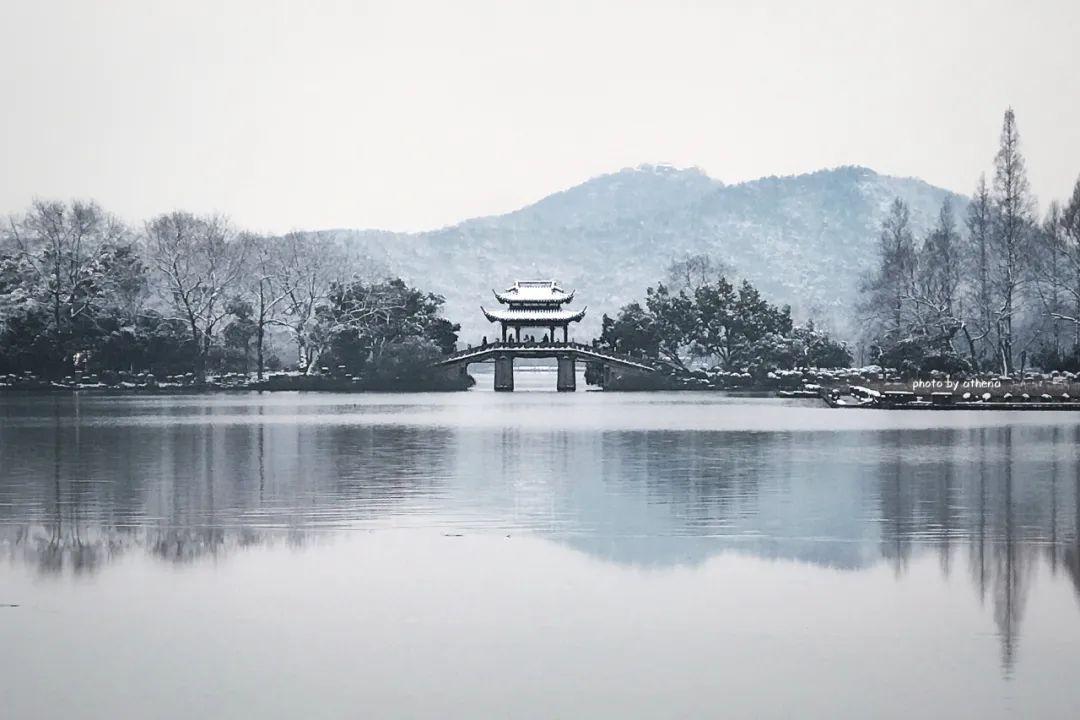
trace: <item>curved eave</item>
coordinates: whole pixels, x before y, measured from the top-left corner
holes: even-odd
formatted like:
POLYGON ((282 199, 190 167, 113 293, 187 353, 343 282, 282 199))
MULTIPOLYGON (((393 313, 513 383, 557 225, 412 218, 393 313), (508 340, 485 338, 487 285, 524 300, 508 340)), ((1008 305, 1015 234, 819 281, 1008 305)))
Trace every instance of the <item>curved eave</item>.
POLYGON ((505 292, 501 293, 493 289, 492 293, 500 304, 521 303, 553 303, 564 304, 573 300, 576 291, 570 291, 569 293, 561 292, 548 298, 523 298, 516 294, 505 292))
POLYGON ((481 305, 481 310, 489 322, 502 322, 525 325, 534 324, 539 327, 552 323, 566 323, 580 321, 586 314, 587 306, 576 312, 557 311, 550 313, 520 314, 513 311, 489 311, 481 305))

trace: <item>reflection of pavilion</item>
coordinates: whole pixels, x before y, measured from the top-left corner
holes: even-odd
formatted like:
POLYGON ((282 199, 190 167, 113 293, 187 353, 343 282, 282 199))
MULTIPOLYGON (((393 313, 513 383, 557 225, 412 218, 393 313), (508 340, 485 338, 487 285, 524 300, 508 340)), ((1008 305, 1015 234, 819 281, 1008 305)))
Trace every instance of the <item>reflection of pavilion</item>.
POLYGON ((503 343, 508 340, 508 329, 512 329, 516 340, 521 341, 521 328, 537 328, 548 331, 545 340, 555 342, 556 328, 562 328, 563 342, 568 342, 568 327, 571 322, 578 322, 584 317, 587 307, 578 311, 562 309, 562 305, 573 301, 574 291, 567 293, 554 281, 519 281, 502 293, 493 291, 497 300, 508 308, 490 311, 480 307, 488 321, 501 323, 503 343))

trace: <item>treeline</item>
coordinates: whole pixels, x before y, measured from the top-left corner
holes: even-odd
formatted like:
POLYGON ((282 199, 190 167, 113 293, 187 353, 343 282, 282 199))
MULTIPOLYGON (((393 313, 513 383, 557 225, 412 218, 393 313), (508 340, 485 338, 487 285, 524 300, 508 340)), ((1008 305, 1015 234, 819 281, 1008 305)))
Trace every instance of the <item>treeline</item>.
POLYGON ((1041 219, 1029 186, 1015 115, 1011 107, 1005 114, 991 182, 980 176, 964 217, 958 219, 952 205, 946 200, 933 227, 923 238, 915 239, 907 205, 898 198, 893 202, 881 229, 878 268, 863 284, 863 310, 872 362, 906 371, 995 372, 1011 376, 1031 365, 1046 370, 1080 371, 1080 179, 1064 207, 1053 201, 1041 219))
POLYGON ((61 378, 73 373, 148 372, 158 376, 188 373, 195 382, 205 381, 208 373, 255 373, 261 380, 266 369, 294 368, 309 374, 326 369, 389 384, 423 373, 431 360, 453 351, 459 327, 441 316, 442 297, 410 287, 400 280, 380 278, 365 259, 356 257, 327 236, 302 233, 270 236, 236 230, 224 217, 175 212, 157 216, 140 227, 130 227, 92 202, 38 202, 25 212, 8 219, 0 233, 0 373, 32 372, 45 378, 61 378))
POLYGON ((727 269, 705 256, 695 256, 673 264, 669 269, 667 280, 647 289, 644 304, 637 302, 623 306, 615 318, 603 316, 599 346, 604 349, 652 362, 677 377, 724 372, 748 373, 760 380, 770 371, 800 368, 837 368, 851 366, 852 357, 846 346, 815 328, 812 321, 798 327, 792 320, 790 307, 770 304, 748 280, 735 284, 726 277, 727 269))

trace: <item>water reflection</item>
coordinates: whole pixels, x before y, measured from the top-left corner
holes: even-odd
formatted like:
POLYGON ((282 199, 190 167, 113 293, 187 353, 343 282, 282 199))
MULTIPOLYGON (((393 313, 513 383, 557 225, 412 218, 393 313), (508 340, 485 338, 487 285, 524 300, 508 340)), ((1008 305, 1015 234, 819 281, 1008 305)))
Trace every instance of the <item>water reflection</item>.
MULTIPOLYGON (((510 423, 495 427, 449 422, 415 422, 418 415, 446 413, 438 395, 388 401, 380 396, 371 403, 351 397, 293 413, 258 402, 157 402, 41 400, 6 407, 0 437, 0 537, 12 562, 33 565, 43 574, 92 573, 125 553, 146 553, 172 564, 225 556, 246 546, 279 543, 301 545, 339 532, 419 527, 440 529, 449 535, 478 532, 525 533, 557 541, 604 562, 646 568, 695 567, 726 551, 844 571, 863 571, 885 562, 902 579, 918 556, 935 555, 944 578, 958 573, 992 610, 1006 672, 1015 666, 1028 597, 1041 567, 1051 583, 1064 577, 1080 598, 1080 427, 1070 420, 1059 424, 1015 424, 1007 418, 979 427, 910 427, 864 431, 819 425, 817 430, 626 429, 621 422, 604 423, 628 410, 616 400, 581 410, 594 414, 587 429, 510 423)), ((660 428, 673 408, 651 407, 660 428)), ((764 403, 753 413, 787 412, 764 403)))
MULTIPOLYGON (((79 410, 58 400, 52 405, 53 427, 8 425, 0 437, 0 526, 14 557, 36 564, 44 572, 95 570, 104 561, 136 546, 166 560, 184 561, 282 537, 297 545, 312 531, 349 525, 392 514, 392 505, 407 509, 418 498, 437 489, 446 479, 444 468, 451 436, 448 431, 394 425, 353 428, 319 425, 218 424, 211 408, 206 408, 204 423, 172 426, 85 426, 71 419, 79 410)), ((252 406, 249 411, 258 418, 264 409, 252 406)))

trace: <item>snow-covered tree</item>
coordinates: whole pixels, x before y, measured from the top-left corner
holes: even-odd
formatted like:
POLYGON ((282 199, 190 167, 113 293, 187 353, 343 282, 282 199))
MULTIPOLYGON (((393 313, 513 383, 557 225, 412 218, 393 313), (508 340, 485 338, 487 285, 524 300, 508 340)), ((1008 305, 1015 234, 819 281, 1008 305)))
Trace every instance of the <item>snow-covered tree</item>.
POLYGON ((1050 204, 1044 221, 1036 236, 1038 240, 1035 271, 1035 286, 1043 311, 1052 324, 1052 338, 1053 350, 1060 353, 1064 350, 1062 333, 1066 333, 1073 348, 1080 348, 1080 179, 1078 179, 1070 199, 1063 208, 1057 201, 1050 204))
POLYGON ((981 365, 988 354, 994 355, 992 348, 996 346, 991 279, 991 264, 993 221, 993 205, 984 174, 980 176, 970 203, 965 221, 967 232, 968 260, 966 267, 969 271, 970 281, 967 285, 966 295, 969 300, 967 304, 969 311, 967 315, 973 344, 972 359, 977 365, 981 365))
POLYGON ((886 339, 890 342, 899 342, 905 339, 909 333, 909 322, 912 315, 916 265, 916 253, 908 205, 901 199, 895 197, 883 222, 879 236, 879 256, 877 269, 863 284, 862 291, 864 295, 863 310, 872 332, 878 338, 886 339))
POLYGON ((966 325, 962 309, 961 286, 962 271, 965 265, 961 240, 953 213, 951 201, 946 198, 939 212, 937 223, 926 236, 917 258, 916 280, 911 298, 913 322, 912 335, 923 338, 924 344, 946 353, 954 353, 961 349, 955 345, 961 340, 965 351, 974 356, 974 342, 966 325))
POLYGON ((278 239, 270 266, 275 289, 282 295, 281 310, 274 319, 274 323, 288 330, 296 349, 298 367, 309 372, 314 372, 317 360, 326 340, 316 322, 319 307, 324 304, 334 283, 342 283, 350 276, 352 268, 345 255, 331 239, 315 234, 292 232, 278 239))
POLYGON ((87 356, 99 334, 98 322, 110 304, 118 300, 124 292, 136 292, 140 279, 135 277, 139 267, 127 226, 92 202, 36 201, 26 213, 11 218, 4 232, 3 286, 0 290, 0 306, 8 325, 17 318, 26 319, 33 317, 50 345, 49 359, 44 370, 58 374, 69 372, 76 362, 87 356))
POLYGON ((1012 107, 1005 111, 998 152, 995 158, 995 171, 991 196, 993 205, 993 222, 991 236, 992 260, 991 269, 992 309, 997 341, 996 354, 1002 373, 1009 374, 1014 368, 1015 323, 1021 309, 1023 287, 1028 278, 1029 266, 1033 248, 1034 203, 1031 197, 1024 158, 1020 150, 1020 137, 1012 107))

